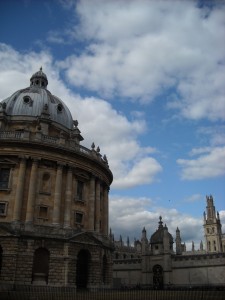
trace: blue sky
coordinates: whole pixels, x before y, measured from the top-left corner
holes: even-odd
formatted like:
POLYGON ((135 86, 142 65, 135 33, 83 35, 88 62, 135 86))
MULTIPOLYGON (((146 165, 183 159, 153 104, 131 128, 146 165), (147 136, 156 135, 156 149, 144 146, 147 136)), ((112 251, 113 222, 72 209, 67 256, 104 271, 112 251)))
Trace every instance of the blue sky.
POLYGON ((177 225, 180 229, 182 238, 189 246, 193 239, 197 249, 203 236, 202 225, 202 215, 206 205, 205 196, 212 194, 217 209, 220 213, 221 220, 225 225, 225 83, 225 1, 195 1, 95 0, 89 1, 51 0, 1 0, 0 7, 0 100, 4 99, 18 89, 28 86, 31 75, 42 66, 49 79, 48 89, 63 100, 69 107, 75 119, 79 120, 79 127, 84 138, 83 145, 90 148, 92 142, 100 146, 102 154, 107 155, 114 179, 110 192, 110 225, 116 237, 129 235, 131 240, 140 237, 142 228, 146 227, 149 237, 156 230, 159 214, 174 236, 177 225))

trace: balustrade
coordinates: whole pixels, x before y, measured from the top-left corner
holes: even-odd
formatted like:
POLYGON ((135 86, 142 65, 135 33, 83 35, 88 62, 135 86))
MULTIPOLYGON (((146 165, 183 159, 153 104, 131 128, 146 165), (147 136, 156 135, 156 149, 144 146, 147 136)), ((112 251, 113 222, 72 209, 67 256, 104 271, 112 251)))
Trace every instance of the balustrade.
POLYGON ((38 142, 36 141, 46 144, 53 144, 59 146, 57 147, 61 147, 69 149, 73 151, 80 152, 90 157, 94 157, 100 161, 101 162, 107 165, 106 161, 100 154, 93 156, 93 151, 83 146, 78 144, 75 141, 71 140, 67 140, 64 145, 60 142, 60 138, 51 136, 45 135, 38 131, 38 135, 28 131, 0 131, 0 140, 24 140, 34 142, 38 142))

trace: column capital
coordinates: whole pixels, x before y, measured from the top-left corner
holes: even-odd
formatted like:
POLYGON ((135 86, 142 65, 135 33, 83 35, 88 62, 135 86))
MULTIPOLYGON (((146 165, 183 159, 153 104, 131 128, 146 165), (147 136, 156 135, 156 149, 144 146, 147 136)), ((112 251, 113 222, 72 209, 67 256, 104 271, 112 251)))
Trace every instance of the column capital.
POLYGON ((68 166, 67 169, 68 172, 73 172, 73 168, 74 169, 72 166, 68 166))
POLYGON ((31 159, 33 163, 34 164, 38 164, 38 163, 40 160, 40 158, 35 157, 31 157, 31 159))
POLYGON ((64 165, 63 163, 59 162, 57 162, 57 169, 63 169, 64 165))

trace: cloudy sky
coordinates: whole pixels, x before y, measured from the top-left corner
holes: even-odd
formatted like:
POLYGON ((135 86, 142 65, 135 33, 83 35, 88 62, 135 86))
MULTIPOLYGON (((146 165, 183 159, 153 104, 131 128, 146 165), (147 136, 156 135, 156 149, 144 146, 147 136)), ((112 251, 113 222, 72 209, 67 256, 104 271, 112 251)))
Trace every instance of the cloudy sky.
POLYGON ((225 1, 198 1, 108 0, 39 0, 1 0, 0 5, 0 99, 2 100, 17 90, 29 86, 29 78, 42 66, 49 80, 48 89, 63 100, 69 107, 75 119, 79 120, 79 127, 84 138, 83 145, 89 148, 93 142, 100 147, 101 153, 107 155, 114 178, 110 191, 110 226, 117 240, 122 234, 124 241, 129 234, 131 243, 134 238, 140 238, 142 228, 146 226, 148 237, 157 229, 159 217, 161 214, 171 234, 175 234, 176 226, 180 227, 182 239, 189 245, 193 239, 197 249, 203 236, 202 223, 202 215, 206 205, 205 196, 212 194, 216 208, 220 213, 221 220, 225 225, 225 50, 225 1))

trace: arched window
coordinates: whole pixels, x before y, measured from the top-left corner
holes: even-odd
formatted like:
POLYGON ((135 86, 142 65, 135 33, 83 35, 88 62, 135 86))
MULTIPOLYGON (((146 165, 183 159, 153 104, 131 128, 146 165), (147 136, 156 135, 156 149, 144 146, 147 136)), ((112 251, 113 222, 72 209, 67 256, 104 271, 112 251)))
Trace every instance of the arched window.
POLYGON ((102 280, 103 284, 105 284, 107 280, 107 268, 108 270, 107 265, 107 260, 106 255, 104 255, 102 261, 102 280))
POLYGON ((163 289, 163 268, 159 265, 155 265, 153 268, 153 288, 156 289, 163 289))
POLYGON ((48 250, 45 248, 41 247, 41 248, 36 249, 34 253, 33 264, 32 279, 32 283, 38 285, 44 285, 48 283, 49 263, 49 259, 50 255, 48 250))
POLYGON ((208 243, 208 251, 211 251, 211 244, 209 240, 208 243))

